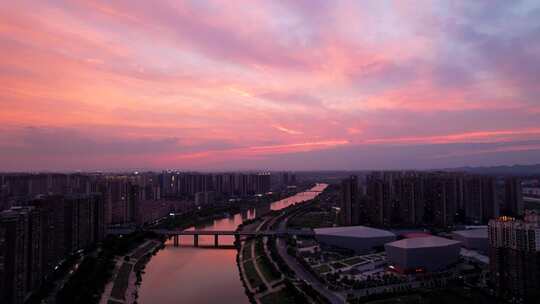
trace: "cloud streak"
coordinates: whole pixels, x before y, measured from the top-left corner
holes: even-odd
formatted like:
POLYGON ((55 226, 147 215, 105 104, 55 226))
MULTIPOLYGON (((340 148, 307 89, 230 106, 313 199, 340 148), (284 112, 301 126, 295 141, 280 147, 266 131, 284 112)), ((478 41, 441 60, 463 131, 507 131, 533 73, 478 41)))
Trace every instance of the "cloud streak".
POLYGON ((540 155, 533 153, 536 146, 522 143, 540 141, 540 90, 537 84, 540 74, 540 5, 534 1, 471 3, 467 1, 410 3, 371 1, 169 1, 43 1, 21 0, 4 4, 0 13, 0 126, 0 168, 27 170, 45 163, 53 169, 134 166, 212 169, 244 167, 279 168, 318 168, 324 155, 325 166, 358 168, 374 164, 395 168, 400 161, 415 167, 481 164, 488 160, 501 164, 540 162, 540 155), (406 150, 409 159, 396 155, 406 150))
POLYGON ((303 132, 286 128, 282 126, 276 125, 273 126, 273 127, 278 130, 285 133, 292 135, 298 135, 303 134, 303 132))

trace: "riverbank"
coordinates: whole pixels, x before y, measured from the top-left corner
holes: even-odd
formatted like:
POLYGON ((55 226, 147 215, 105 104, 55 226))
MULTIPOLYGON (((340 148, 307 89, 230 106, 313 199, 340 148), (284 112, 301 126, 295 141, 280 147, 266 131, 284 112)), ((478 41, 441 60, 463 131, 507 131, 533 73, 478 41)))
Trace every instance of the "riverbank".
POLYGON ((111 280, 115 266, 115 259, 120 256, 121 257, 149 239, 157 239, 159 242, 159 237, 151 232, 138 231, 129 235, 119 236, 110 235, 99 243, 93 248, 87 248, 84 252, 80 252, 74 266, 69 271, 67 275, 57 278, 48 284, 52 286, 48 291, 36 296, 31 303, 40 303, 44 301, 57 304, 67 303, 94 304, 98 303, 108 282, 111 280))
POLYGON ((158 250, 164 246, 162 241, 157 240, 148 240, 123 257, 117 257, 115 260, 115 266, 113 272, 113 279, 108 282, 101 297, 100 304, 136 303, 138 296, 138 288, 141 283, 141 276, 146 264, 150 260, 151 256, 156 254, 158 250))
MULTIPOLYGON (((277 202, 282 201, 295 196, 300 191, 309 189, 307 185, 285 193, 271 193, 261 196, 256 196, 249 199, 243 199, 232 202, 224 202, 218 203, 212 206, 208 206, 199 210, 195 209, 181 214, 171 215, 161 221, 157 224, 151 226, 151 228, 174 229, 181 230, 196 226, 243 212, 251 210, 255 210, 259 212, 269 212, 271 205, 277 202)), ((256 215, 260 216, 261 214, 256 215)))
MULTIPOLYGON (((190 236, 180 238, 180 247, 172 246, 172 242, 167 242, 167 246, 152 257, 146 266, 139 291, 138 303, 148 303, 177 304, 180 298, 182 303, 199 303, 220 304, 225 300, 230 303, 245 304, 249 303, 245 293, 236 263, 237 255, 237 249, 233 250, 213 247, 214 238, 210 236, 199 236, 199 247, 193 247, 193 241, 190 236)), ((235 230, 244 222, 258 226, 262 223, 250 222, 254 217, 272 210, 284 208, 297 202, 305 201, 315 197, 316 193, 308 192, 297 194, 275 201, 270 204, 261 204, 253 205, 235 214, 231 212, 224 218, 211 220, 200 223, 193 221, 191 226, 187 227, 187 222, 179 218, 174 224, 182 224, 182 227, 177 229, 218 230, 235 230)), ((233 244, 235 238, 231 236, 220 236, 220 244, 233 244)))
MULTIPOLYGON (((111 278, 105 287, 100 299, 99 304, 106 304, 137 303, 139 292, 145 267, 151 260, 152 256, 156 255, 160 250, 165 248, 166 239, 149 239, 132 250, 124 256, 116 256, 114 260, 114 269, 111 278)), ((240 211, 235 208, 219 207, 215 207, 192 212, 179 216, 171 216, 160 224, 158 227, 182 230, 227 217, 229 212, 240 211)))
MULTIPOLYGON (((239 247, 236 260, 239 273, 245 292, 251 303, 303 303, 310 297, 301 289, 297 288, 293 282, 295 279, 295 275, 279 257, 275 248, 275 238, 263 237, 259 237, 246 240, 239 247)), ((238 227, 237 231, 248 232, 252 232, 263 231, 269 229, 276 229, 288 214, 293 213, 300 209, 306 204, 315 199, 317 195, 313 195, 306 199, 302 199, 298 198, 286 207, 278 210, 274 210, 263 216, 247 221, 238 227)))

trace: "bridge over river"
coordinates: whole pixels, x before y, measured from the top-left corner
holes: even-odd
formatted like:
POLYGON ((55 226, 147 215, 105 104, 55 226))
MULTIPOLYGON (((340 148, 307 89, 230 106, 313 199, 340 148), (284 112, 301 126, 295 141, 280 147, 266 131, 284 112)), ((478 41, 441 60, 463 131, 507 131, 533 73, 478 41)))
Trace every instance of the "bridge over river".
POLYGON ((173 246, 180 246, 179 238, 182 236, 193 236, 194 246, 198 248, 198 236, 214 236, 214 246, 219 247, 219 236, 234 236, 236 241, 241 241, 242 237, 246 237, 271 236, 282 237, 295 235, 298 236, 313 236, 314 234, 313 230, 299 229, 270 230, 251 232, 244 232, 233 230, 178 230, 155 229, 149 231, 152 231, 158 234, 165 235, 169 239, 173 238, 173 246))
MULTIPOLYGON (((257 217, 256 209, 253 208, 234 215, 197 226, 190 227, 186 230, 157 230, 156 232, 172 239, 166 242, 165 248, 157 252, 146 265, 137 299, 138 303, 158 303, 162 304, 193 303, 221 304, 225 303, 246 304, 250 303, 238 274, 238 267, 236 262, 237 250, 218 250, 214 247, 216 238, 211 235, 217 235, 219 248, 230 247, 234 241, 237 227, 245 221, 257 217), (196 233, 199 247, 192 247, 196 233), (175 246, 174 241, 175 234, 179 240, 175 246), (209 246, 211 246, 203 250, 199 248, 209 246)), ((311 189, 316 191, 308 193, 302 193, 271 203, 270 210, 279 210, 294 204, 303 202, 315 198, 319 192, 325 189, 327 184, 319 184, 311 189)), ((269 235, 287 235, 282 231, 261 231, 269 235)), ((251 235, 237 235, 240 240, 249 238, 251 235)), ((293 230, 286 233, 294 234, 293 230)))

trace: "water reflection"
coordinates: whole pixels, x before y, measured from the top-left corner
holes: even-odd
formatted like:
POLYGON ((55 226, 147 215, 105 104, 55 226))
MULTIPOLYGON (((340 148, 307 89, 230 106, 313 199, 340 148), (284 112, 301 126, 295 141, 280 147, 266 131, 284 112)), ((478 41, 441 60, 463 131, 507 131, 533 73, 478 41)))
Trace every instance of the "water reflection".
MULTIPOLYGON (((199 236, 199 247, 193 247, 193 236, 181 236, 180 241, 180 247, 173 247, 169 240, 166 244, 166 248, 158 252, 147 265, 143 277, 143 283, 139 292, 139 303, 161 303, 165 304, 184 303, 250 303, 245 295, 237 270, 236 261, 236 250, 213 248, 214 236, 199 236)), ((275 202, 268 206, 245 211, 225 218, 212 221, 206 224, 190 228, 190 230, 196 229, 207 230, 235 230, 244 220, 254 218, 257 214, 266 213, 266 209, 279 210, 292 204, 313 199, 319 192, 303 192, 292 197, 275 202)), ((234 245, 234 236, 219 236, 220 245, 234 245)), ((327 185, 318 183, 311 191, 322 191, 327 185)))

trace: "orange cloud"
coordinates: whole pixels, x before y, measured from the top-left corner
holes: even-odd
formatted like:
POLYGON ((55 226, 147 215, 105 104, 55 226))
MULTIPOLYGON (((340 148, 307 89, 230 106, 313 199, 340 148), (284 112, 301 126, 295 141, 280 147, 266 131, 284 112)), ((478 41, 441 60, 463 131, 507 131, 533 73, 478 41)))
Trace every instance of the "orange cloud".
MULTIPOLYGON (((195 160, 201 164, 245 158, 270 159, 283 154, 335 149, 353 144, 388 145, 440 144, 466 142, 494 142, 536 140, 540 134, 537 79, 540 62, 521 41, 536 41, 531 33, 537 21, 513 11, 498 12, 510 20, 524 20, 520 28, 511 26, 495 36, 478 29, 497 28, 486 18, 471 18, 475 9, 466 14, 451 6, 445 14, 459 18, 462 28, 456 28, 437 12, 438 3, 420 7, 401 4, 390 8, 385 4, 350 1, 312 3, 229 1, 138 3, 120 0, 112 2, 59 0, 53 5, 45 1, 12 1, 3 6, 0 16, 0 123, 9 138, 16 138, 19 130, 28 127, 61 129, 88 135, 97 145, 116 140, 145 140, 153 143, 168 139, 181 141, 185 150, 159 152, 161 164, 179 158, 195 160), (513 33, 511 41, 504 33, 513 33), (206 147, 204 152, 192 147, 206 147)), ((141 156, 128 151, 115 160, 103 158, 111 166, 125 159, 140 160, 141 156)), ((20 148, 29 139, 20 137, 10 148, 10 140, 4 140, 5 150, 20 148)), ((54 161, 62 168, 62 158, 54 161)), ((54 143, 42 141, 45 148, 54 143)), ((41 157, 37 148, 34 157, 41 157)), ((100 162, 97 155, 92 164, 100 162)))
POLYGON ((540 128, 532 128, 534 129, 512 130, 480 131, 444 135, 430 136, 395 137, 374 139, 365 140, 365 143, 372 144, 416 144, 420 143, 437 144, 451 143, 468 142, 489 142, 506 141, 510 139, 516 139, 516 136, 531 135, 540 135, 540 128))

